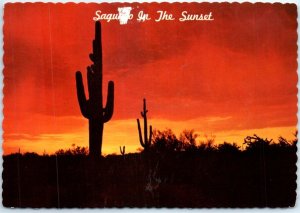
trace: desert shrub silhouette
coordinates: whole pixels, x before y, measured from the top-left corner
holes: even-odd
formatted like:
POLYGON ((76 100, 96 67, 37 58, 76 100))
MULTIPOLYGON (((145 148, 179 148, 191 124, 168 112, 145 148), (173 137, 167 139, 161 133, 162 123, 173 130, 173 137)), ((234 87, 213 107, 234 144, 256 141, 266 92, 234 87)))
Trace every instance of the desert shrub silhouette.
POLYGON ((158 130, 154 130, 153 135, 153 143, 152 150, 158 153, 168 152, 181 151, 183 150, 184 146, 184 144, 179 140, 178 140, 176 136, 171 129, 167 129, 162 131, 158 130))
POLYGON ((253 135, 255 136, 247 136, 244 140, 244 144, 246 144, 246 151, 249 152, 254 152, 252 153, 260 152, 264 152, 268 150, 273 140, 272 139, 270 140, 266 138, 266 139, 261 138, 255 134, 253 135))
POLYGON ((227 153, 236 154, 242 151, 239 149, 242 148, 235 143, 231 143, 233 144, 226 142, 222 143, 224 144, 220 144, 216 147, 219 152, 223 153, 227 153))
POLYGON ((37 153, 33 152, 27 152, 22 155, 25 157, 29 157, 34 158, 39 156, 37 153))
POLYGON ((72 155, 83 156, 87 156, 89 152, 88 153, 88 148, 86 147, 77 146, 74 144, 72 144, 72 148, 66 149, 67 150, 60 149, 54 153, 56 154, 54 155, 72 155))
POLYGON ((167 129, 162 131, 154 130, 152 143, 149 150, 149 156, 143 153, 129 153, 124 156, 118 155, 109 155, 95 160, 85 156, 87 149, 81 151, 74 145, 59 154, 41 156, 17 153, 3 156, 3 205, 9 207, 267 207, 286 207, 295 205, 296 193, 296 163, 297 159, 296 150, 297 138, 290 141, 282 137, 275 141, 262 138, 257 135, 246 137, 246 149, 241 151, 236 144, 225 143, 218 145, 211 141, 212 137, 207 137, 208 141, 196 142, 196 151, 185 148, 190 145, 195 146, 193 141, 197 139, 191 130, 182 131, 189 137, 178 139, 172 130, 167 129), (186 140, 192 138, 192 142, 186 140))

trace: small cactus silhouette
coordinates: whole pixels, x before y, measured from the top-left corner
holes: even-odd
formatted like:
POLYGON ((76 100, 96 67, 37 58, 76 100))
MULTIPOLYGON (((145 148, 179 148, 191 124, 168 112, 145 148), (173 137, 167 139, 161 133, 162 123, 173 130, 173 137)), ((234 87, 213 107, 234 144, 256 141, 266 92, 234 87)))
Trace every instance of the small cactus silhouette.
POLYGON ((120 145, 120 152, 122 155, 123 157, 125 154, 125 146, 121 147, 120 145))
POLYGON ((88 85, 89 99, 87 100, 85 95, 81 72, 79 71, 76 72, 76 79, 77 95, 80 108, 82 115, 89 120, 89 156, 97 157, 101 155, 102 142, 103 132, 104 123, 108 122, 112 118, 114 106, 114 81, 109 81, 108 85, 108 89, 106 106, 103 108, 102 81, 102 55, 101 32, 101 25, 98 20, 95 24, 95 38, 93 41, 93 53, 89 55, 90 58, 93 63, 92 65, 87 67, 87 81, 88 85))
POLYGON ((139 134, 139 138, 141 146, 143 147, 145 151, 149 150, 151 144, 152 138, 152 127, 150 124, 149 133, 149 138, 148 140, 148 135, 147 118, 147 114, 148 110, 146 108, 146 99, 143 99, 143 112, 142 110, 141 115, 144 119, 144 140, 143 140, 141 128, 139 119, 137 119, 137 122, 139 134))

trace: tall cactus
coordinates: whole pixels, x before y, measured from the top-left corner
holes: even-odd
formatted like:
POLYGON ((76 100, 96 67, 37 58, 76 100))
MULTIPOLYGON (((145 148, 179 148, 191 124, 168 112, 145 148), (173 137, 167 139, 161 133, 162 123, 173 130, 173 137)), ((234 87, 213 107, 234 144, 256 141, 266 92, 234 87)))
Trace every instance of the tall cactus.
POLYGON ((147 118, 147 114, 148 110, 146 108, 146 99, 143 99, 143 112, 142 110, 141 115, 144 119, 144 141, 143 139, 141 129, 140 122, 138 118, 137 121, 137 122, 139 134, 139 138, 141 146, 143 147, 145 151, 149 150, 151 144, 152 136, 152 127, 150 124, 149 133, 149 138, 148 140, 148 135, 147 118))
POLYGON ((93 52, 89 56, 93 64, 87 67, 87 78, 89 98, 88 101, 84 91, 84 87, 82 79, 82 75, 80 71, 76 71, 76 78, 77 96, 81 112, 83 116, 89 120, 89 155, 93 157, 99 157, 101 154, 103 131, 104 123, 108 122, 112 118, 114 106, 114 81, 109 81, 108 85, 108 89, 106 105, 107 106, 103 107, 102 82, 102 54, 101 31, 101 25, 98 20, 95 24, 95 38, 93 41, 93 52))

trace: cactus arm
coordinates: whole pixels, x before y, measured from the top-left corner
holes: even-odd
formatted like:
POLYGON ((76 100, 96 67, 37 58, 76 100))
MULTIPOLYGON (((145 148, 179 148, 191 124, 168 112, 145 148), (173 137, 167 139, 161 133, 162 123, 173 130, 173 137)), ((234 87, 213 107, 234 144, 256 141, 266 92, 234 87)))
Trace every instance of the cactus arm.
POLYGON ((149 144, 150 145, 152 141, 152 125, 150 125, 149 134, 149 142, 148 140, 149 144))
POLYGON ((82 75, 80 71, 77 71, 76 74, 76 80, 77 96, 80 108, 82 114, 85 118, 89 118, 88 113, 88 101, 86 100, 86 96, 84 91, 84 87, 82 79, 82 75))
POLYGON ((103 122, 108 122, 112 117, 114 109, 114 83, 113 81, 109 81, 108 86, 107 100, 106 105, 104 111, 103 118, 103 122))
POLYGON ((141 129, 140 122, 138 118, 137 121, 138 127, 139 137, 140 143, 142 147, 145 147, 145 143, 143 141, 141 129))

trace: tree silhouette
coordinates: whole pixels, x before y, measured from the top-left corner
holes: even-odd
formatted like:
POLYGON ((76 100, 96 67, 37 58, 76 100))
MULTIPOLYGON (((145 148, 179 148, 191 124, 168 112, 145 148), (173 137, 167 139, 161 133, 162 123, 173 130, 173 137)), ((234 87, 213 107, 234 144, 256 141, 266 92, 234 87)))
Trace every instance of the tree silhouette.
POLYGON ((202 153, 203 152, 207 152, 216 151, 216 147, 214 146, 215 140, 215 135, 209 135, 205 134, 204 137, 205 135, 205 141, 200 141, 199 145, 197 147, 197 151, 202 153))
POLYGON ((94 157, 99 157, 101 154, 103 130, 104 123, 108 122, 112 118, 114 106, 114 85, 113 81, 109 81, 108 85, 108 89, 106 106, 103 108, 102 91, 102 55, 101 32, 101 26, 99 20, 95 24, 95 38, 93 41, 93 53, 89 55, 91 60, 93 63, 92 65, 87 67, 87 79, 88 85, 89 99, 87 100, 85 95, 81 72, 79 71, 76 72, 76 79, 77 95, 80 108, 82 115, 89 120, 89 154, 94 157))
POLYGON ((173 133, 171 129, 167 129, 163 131, 155 130, 153 134, 153 148, 154 150, 159 152, 174 151, 181 151, 184 149, 184 145, 181 141, 177 139, 176 135, 173 133))
POLYGON ((291 141, 292 145, 292 147, 296 152, 297 150, 298 136, 298 130, 296 130, 296 132, 294 134, 295 137, 294 140, 291 141))
POLYGON ((180 134, 179 139, 184 145, 185 146, 185 150, 196 150, 197 148, 196 140, 198 136, 198 133, 197 135, 193 129, 191 130, 182 130, 184 131, 180 134))
POLYGON ((255 134, 253 135, 255 136, 247 136, 244 140, 244 144, 246 144, 246 151, 251 152, 259 152, 257 151, 263 152, 267 151, 267 150, 270 146, 273 141, 273 139, 270 139, 270 140, 266 138, 265 139, 261 138, 255 134))

